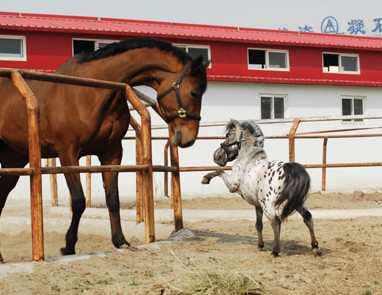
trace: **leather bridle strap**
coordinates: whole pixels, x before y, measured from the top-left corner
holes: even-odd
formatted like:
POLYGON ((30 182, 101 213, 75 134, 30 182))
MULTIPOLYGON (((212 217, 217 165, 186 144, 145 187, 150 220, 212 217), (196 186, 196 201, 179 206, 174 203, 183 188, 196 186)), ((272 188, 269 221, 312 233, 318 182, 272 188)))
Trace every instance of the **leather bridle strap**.
POLYGON ((177 79, 172 85, 172 86, 165 91, 156 97, 158 102, 167 95, 173 91, 175 92, 179 108, 177 112, 174 114, 169 116, 165 115, 165 113, 162 108, 162 112, 165 116, 167 122, 171 122, 173 120, 177 118, 189 118, 200 121, 201 119, 200 115, 190 113, 183 108, 183 105, 181 100, 180 91, 179 93, 180 86, 184 78, 187 73, 191 68, 194 62, 190 61, 189 61, 177 79))
POLYGON ((239 140, 233 142, 229 144, 227 144, 224 142, 220 144, 221 148, 224 150, 227 155, 228 153, 228 148, 234 145, 237 145, 238 146, 238 150, 240 150, 241 146, 241 142, 245 141, 245 140, 243 136, 243 131, 241 131, 239 140))

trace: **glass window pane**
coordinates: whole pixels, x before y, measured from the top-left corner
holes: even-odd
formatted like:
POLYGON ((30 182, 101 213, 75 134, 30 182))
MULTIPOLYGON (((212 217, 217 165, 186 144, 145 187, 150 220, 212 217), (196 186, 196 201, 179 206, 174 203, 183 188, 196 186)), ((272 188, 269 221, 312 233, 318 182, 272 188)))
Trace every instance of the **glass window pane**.
POLYGON ((114 42, 97 42, 97 48, 95 49, 98 49, 103 48, 112 43, 114 42))
POLYGON ((265 51, 263 50, 248 50, 248 55, 249 65, 254 68, 263 69, 265 68, 265 51))
POLYGON ((347 56, 341 56, 341 70, 344 71, 358 71, 358 68, 357 57, 347 56))
POLYGON ((0 38, 0 56, 9 57, 21 57, 23 56, 22 47, 22 40, 18 39, 17 39, 0 38))
POLYGON ((361 99, 354 99, 354 115, 362 115, 363 113, 363 100, 361 99))
POLYGON ((277 52, 269 52, 269 68, 287 68, 286 63, 286 55, 285 53, 277 52))
POLYGON ((324 72, 338 72, 339 70, 339 55, 337 54, 323 54, 323 62, 324 72))
MULTIPOLYGON (((352 115, 352 100, 350 99, 342 99, 342 115, 344 116, 348 115, 352 115)), ((343 120, 346 121, 351 121, 347 119, 348 120, 343 120)))
POLYGON ((189 55, 194 59, 195 59, 200 56, 204 57, 203 58, 203 61, 208 62, 209 59, 208 54, 208 49, 206 48, 195 48, 189 47, 188 50, 189 55))
POLYGON ((284 118, 284 98, 282 97, 274 97, 274 118, 284 118))
POLYGON ((91 52, 95 50, 95 41, 81 40, 73 40, 73 51, 74 55, 78 54, 82 52, 91 52))
MULTIPOLYGON (((363 115, 363 100, 361 99, 354 99, 354 115, 363 115)), ((354 121, 362 121, 362 119, 357 119, 354 121)))
POLYGON ((271 119, 271 109, 272 111, 271 104, 272 98, 270 97, 261 97, 261 119, 271 119))

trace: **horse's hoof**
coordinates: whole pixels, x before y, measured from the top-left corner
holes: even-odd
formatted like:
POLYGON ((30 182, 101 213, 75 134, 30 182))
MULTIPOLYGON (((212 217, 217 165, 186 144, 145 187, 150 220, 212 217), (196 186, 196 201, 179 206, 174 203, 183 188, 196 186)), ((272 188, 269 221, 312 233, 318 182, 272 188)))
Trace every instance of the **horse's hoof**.
POLYGON ((274 258, 279 257, 279 252, 274 251, 273 250, 271 254, 274 258))
POLYGON ((1 263, 5 262, 3 260, 3 258, 0 252, 0 263, 1 263))
POLYGON ((137 247, 129 245, 123 245, 118 249, 124 249, 129 250, 133 252, 136 252, 140 250, 137 248, 137 247))
POLYGON ((322 254, 321 250, 317 247, 318 248, 313 248, 312 251, 315 257, 319 256, 317 257, 320 257, 322 254))
POLYGON ((203 184, 209 184, 210 183, 210 179, 206 177, 203 177, 202 181, 200 182, 203 184))
POLYGON ((75 251, 73 250, 69 250, 65 248, 61 248, 60 251, 61 255, 65 256, 68 255, 74 255, 75 253, 75 251))

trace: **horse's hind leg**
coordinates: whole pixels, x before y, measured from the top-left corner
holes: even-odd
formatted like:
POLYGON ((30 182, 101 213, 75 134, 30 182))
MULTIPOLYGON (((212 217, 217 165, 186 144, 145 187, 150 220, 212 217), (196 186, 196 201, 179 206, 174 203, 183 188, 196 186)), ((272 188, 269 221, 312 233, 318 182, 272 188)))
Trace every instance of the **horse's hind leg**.
POLYGON ((280 238, 281 226, 281 222, 280 218, 276 215, 274 215, 273 218, 270 218, 271 224, 274 234, 274 242, 273 246, 272 255, 275 257, 279 256, 280 250, 280 238))
POLYGON ((303 207, 297 210, 303 218, 305 224, 308 228, 310 233, 311 239, 311 244, 313 253, 314 251, 315 256, 320 256, 321 254, 316 237, 315 238, 314 228, 314 224, 311 213, 309 212, 305 206, 304 204, 303 207))
MULTIPOLYGON (((24 156, 4 145, 1 145, 0 156, 0 162, 3 168, 21 168, 25 166, 28 162, 28 157, 24 156)), ((16 175, 13 176, 9 175, 2 175, 0 178, 0 216, 5 205, 7 198, 9 194, 13 189, 16 185, 20 177, 16 175)), ((4 261, 0 251, 0 263, 4 261)))
POLYGON ((258 236, 258 247, 259 249, 263 249, 264 248, 263 235, 262 237, 263 225, 263 208, 262 210, 261 206, 255 206, 256 210, 256 228, 258 236))
MULTIPOLYGON (((106 202, 109 212, 112 236, 112 242, 116 248, 120 248, 124 246, 130 246, 125 237, 122 231, 120 215, 120 204, 118 186, 118 173, 114 172, 103 172, 102 175, 106 198, 106 202)), ((102 165, 120 165, 122 156, 122 149, 119 145, 116 149, 113 154, 109 149, 108 153, 98 157, 102 165)))

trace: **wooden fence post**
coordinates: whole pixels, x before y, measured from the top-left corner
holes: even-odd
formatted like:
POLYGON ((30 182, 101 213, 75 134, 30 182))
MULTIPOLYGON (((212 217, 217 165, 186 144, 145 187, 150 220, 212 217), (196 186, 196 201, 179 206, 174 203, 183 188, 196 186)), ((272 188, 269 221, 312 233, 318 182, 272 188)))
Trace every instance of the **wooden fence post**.
POLYGON ((24 100, 26 104, 28 115, 28 135, 29 153, 30 167, 34 170, 30 178, 31 202, 31 215, 32 237, 32 256, 34 261, 39 261, 44 260, 44 248, 43 225, 42 191, 41 159, 40 134, 39 122, 40 116, 38 101, 29 87, 19 72, 13 71, 11 74, 11 79, 14 85, 24 100))

